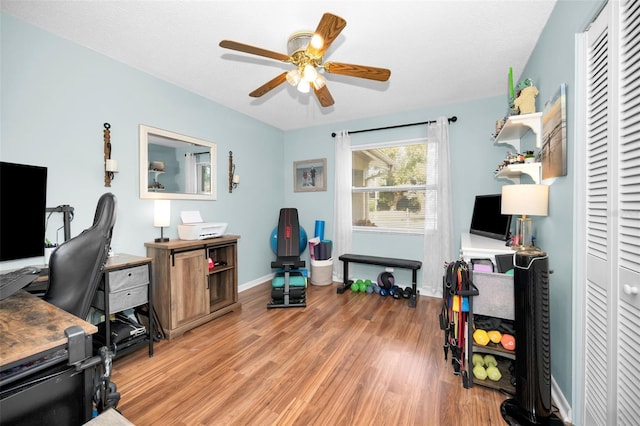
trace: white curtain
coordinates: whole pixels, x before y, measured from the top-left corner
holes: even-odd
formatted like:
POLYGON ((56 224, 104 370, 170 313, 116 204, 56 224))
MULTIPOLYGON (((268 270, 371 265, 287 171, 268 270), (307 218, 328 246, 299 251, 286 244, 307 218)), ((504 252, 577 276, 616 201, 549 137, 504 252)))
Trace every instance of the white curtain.
POLYGON ((424 253, 422 287, 426 295, 440 297, 442 296, 442 286, 443 266, 445 262, 451 261, 452 233, 451 187, 448 124, 448 118, 440 117, 433 123, 428 125, 427 185, 434 185, 434 190, 428 189, 427 204, 425 211, 424 253))
POLYGON ((337 260, 340 255, 352 252, 352 163, 351 140, 346 130, 339 131, 335 139, 335 162, 334 166, 335 174, 334 205, 334 216, 333 243, 332 256, 334 260, 333 265, 333 275, 338 281, 343 281, 343 269, 337 260))
POLYGON ((197 193, 197 189, 196 170, 197 170, 196 163, 196 155, 192 154, 185 154, 184 164, 185 188, 185 193, 197 193))

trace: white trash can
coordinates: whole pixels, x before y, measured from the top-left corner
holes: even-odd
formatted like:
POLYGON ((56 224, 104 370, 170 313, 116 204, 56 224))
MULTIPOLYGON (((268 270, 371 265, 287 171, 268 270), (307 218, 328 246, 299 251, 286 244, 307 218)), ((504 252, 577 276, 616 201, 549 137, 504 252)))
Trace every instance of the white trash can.
POLYGON ((333 269, 333 258, 325 260, 317 260, 311 259, 311 275, 310 280, 311 284, 320 286, 329 285, 333 283, 332 273, 333 269))

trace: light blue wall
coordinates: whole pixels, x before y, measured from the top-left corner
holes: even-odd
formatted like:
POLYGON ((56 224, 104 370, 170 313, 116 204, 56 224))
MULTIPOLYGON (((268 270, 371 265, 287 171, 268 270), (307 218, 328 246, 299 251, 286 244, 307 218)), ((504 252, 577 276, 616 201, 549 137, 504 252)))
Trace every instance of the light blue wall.
MULTIPOLYGON (((272 255, 268 242, 269 232, 277 221, 277 212, 283 202, 283 166, 282 131, 261 123, 179 88, 24 23, 2 13, 1 30, 1 159, 7 161, 48 166, 47 206, 69 204, 75 208, 72 236, 91 225, 97 200, 102 193, 112 191, 118 198, 118 213, 112 243, 114 251, 142 255, 146 253, 144 243, 158 236, 159 230, 153 227, 153 200, 139 200, 139 177, 138 124, 143 124, 166 129, 217 143, 218 162, 218 201, 172 201, 172 222, 165 232, 170 238, 177 238, 180 210, 200 210, 205 221, 229 222, 229 232, 241 235, 239 246, 239 282, 245 283, 271 273, 269 262, 272 255), (118 160, 120 170, 110 188, 104 188, 103 157, 103 125, 106 121, 111 124, 112 157, 118 160), (228 193, 228 153, 232 149, 242 182, 233 195, 228 193)), ((48 233, 50 239, 56 240, 55 229, 61 226, 61 218, 54 214, 49 222, 48 233)), ((1 265, 12 268, 15 262, 1 265)), ((32 263, 42 263, 42 259, 35 259, 32 263)), ((24 188, 27 197, 30 188, 24 188)))
POLYGON ((572 398, 572 336, 576 326, 572 323, 573 229, 573 195, 575 174, 573 160, 575 151, 582 148, 581 141, 574 140, 575 110, 575 34, 583 32, 595 16, 604 1, 594 0, 587 1, 559 0, 531 56, 522 76, 533 80, 540 93, 537 99, 537 110, 542 110, 545 104, 558 90, 561 83, 567 83, 567 141, 568 173, 566 177, 559 177, 550 185, 549 215, 544 218, 536 218, 537 238, 536 244, 549 254, 549 265, 553 273, 550 277, 550 291, 552 374, 569 402, 572 398))

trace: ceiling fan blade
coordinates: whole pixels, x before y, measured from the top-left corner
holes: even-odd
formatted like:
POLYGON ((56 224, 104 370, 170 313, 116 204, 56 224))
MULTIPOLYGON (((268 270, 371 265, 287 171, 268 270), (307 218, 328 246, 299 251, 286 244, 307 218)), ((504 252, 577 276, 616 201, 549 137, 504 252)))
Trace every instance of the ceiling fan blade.
POLYGON ((249 94, 252 97, 260 97, 272 90, 281 84, 286 81, 286 76, 287 72, 283 72, 283 73, 256 89, 249 94))
POLYGON ((326 12, 322 17, 314 34, 320 36, 322 40, 322 45, 315 47, 310 43, 306 51, 308 56, 319 58, 323 56, 325 52, 346 26, 346 21, 340 17, 326 12))
POLYGON ((374 67, 343 63, 335 62, 325 62, 324 67, 325 71, 330 73, 368 79, 380 81, 386 81, 390 78, 391 71, 387 69, 374 67))
POLYGON ((320 103, 322 107, 326 107, 330 106, 334 104, 334 100, 331 94, 326 85, 322 86, 320 89, 316 89, 315 85, 312 84, 315 94, 320 103))
POLYGON ((280 53, 268 50, 245 44, 229 40, 222 40, 219 44, 220 47, 265 57, 286 62, 290 62, 290 56, 280 53))

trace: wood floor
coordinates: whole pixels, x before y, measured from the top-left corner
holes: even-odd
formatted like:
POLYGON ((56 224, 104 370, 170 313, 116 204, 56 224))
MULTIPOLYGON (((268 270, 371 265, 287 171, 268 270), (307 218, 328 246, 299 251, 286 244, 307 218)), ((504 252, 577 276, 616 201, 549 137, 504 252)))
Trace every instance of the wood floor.
POLYGON ((440 304, 438 299, 419 297, 417 308, 408 308, 407 301, 348 291, 340 295, 336 293, 335 286, 309 286, 307 308, 266 309, 270 291, 268 284, 255 287, 240 294, 242 309, 203 325, 170 342, 163 341, 155 345, 155 355, 150 359, 144 349, 114 361, 112 378, 122 395, 118 408, 126 418, 138 426, 152 425, 506 425, 500 414, 500 404, 508 395, 481 386, 465 389, 444 358, 443 339, 437 320, 440 304))

